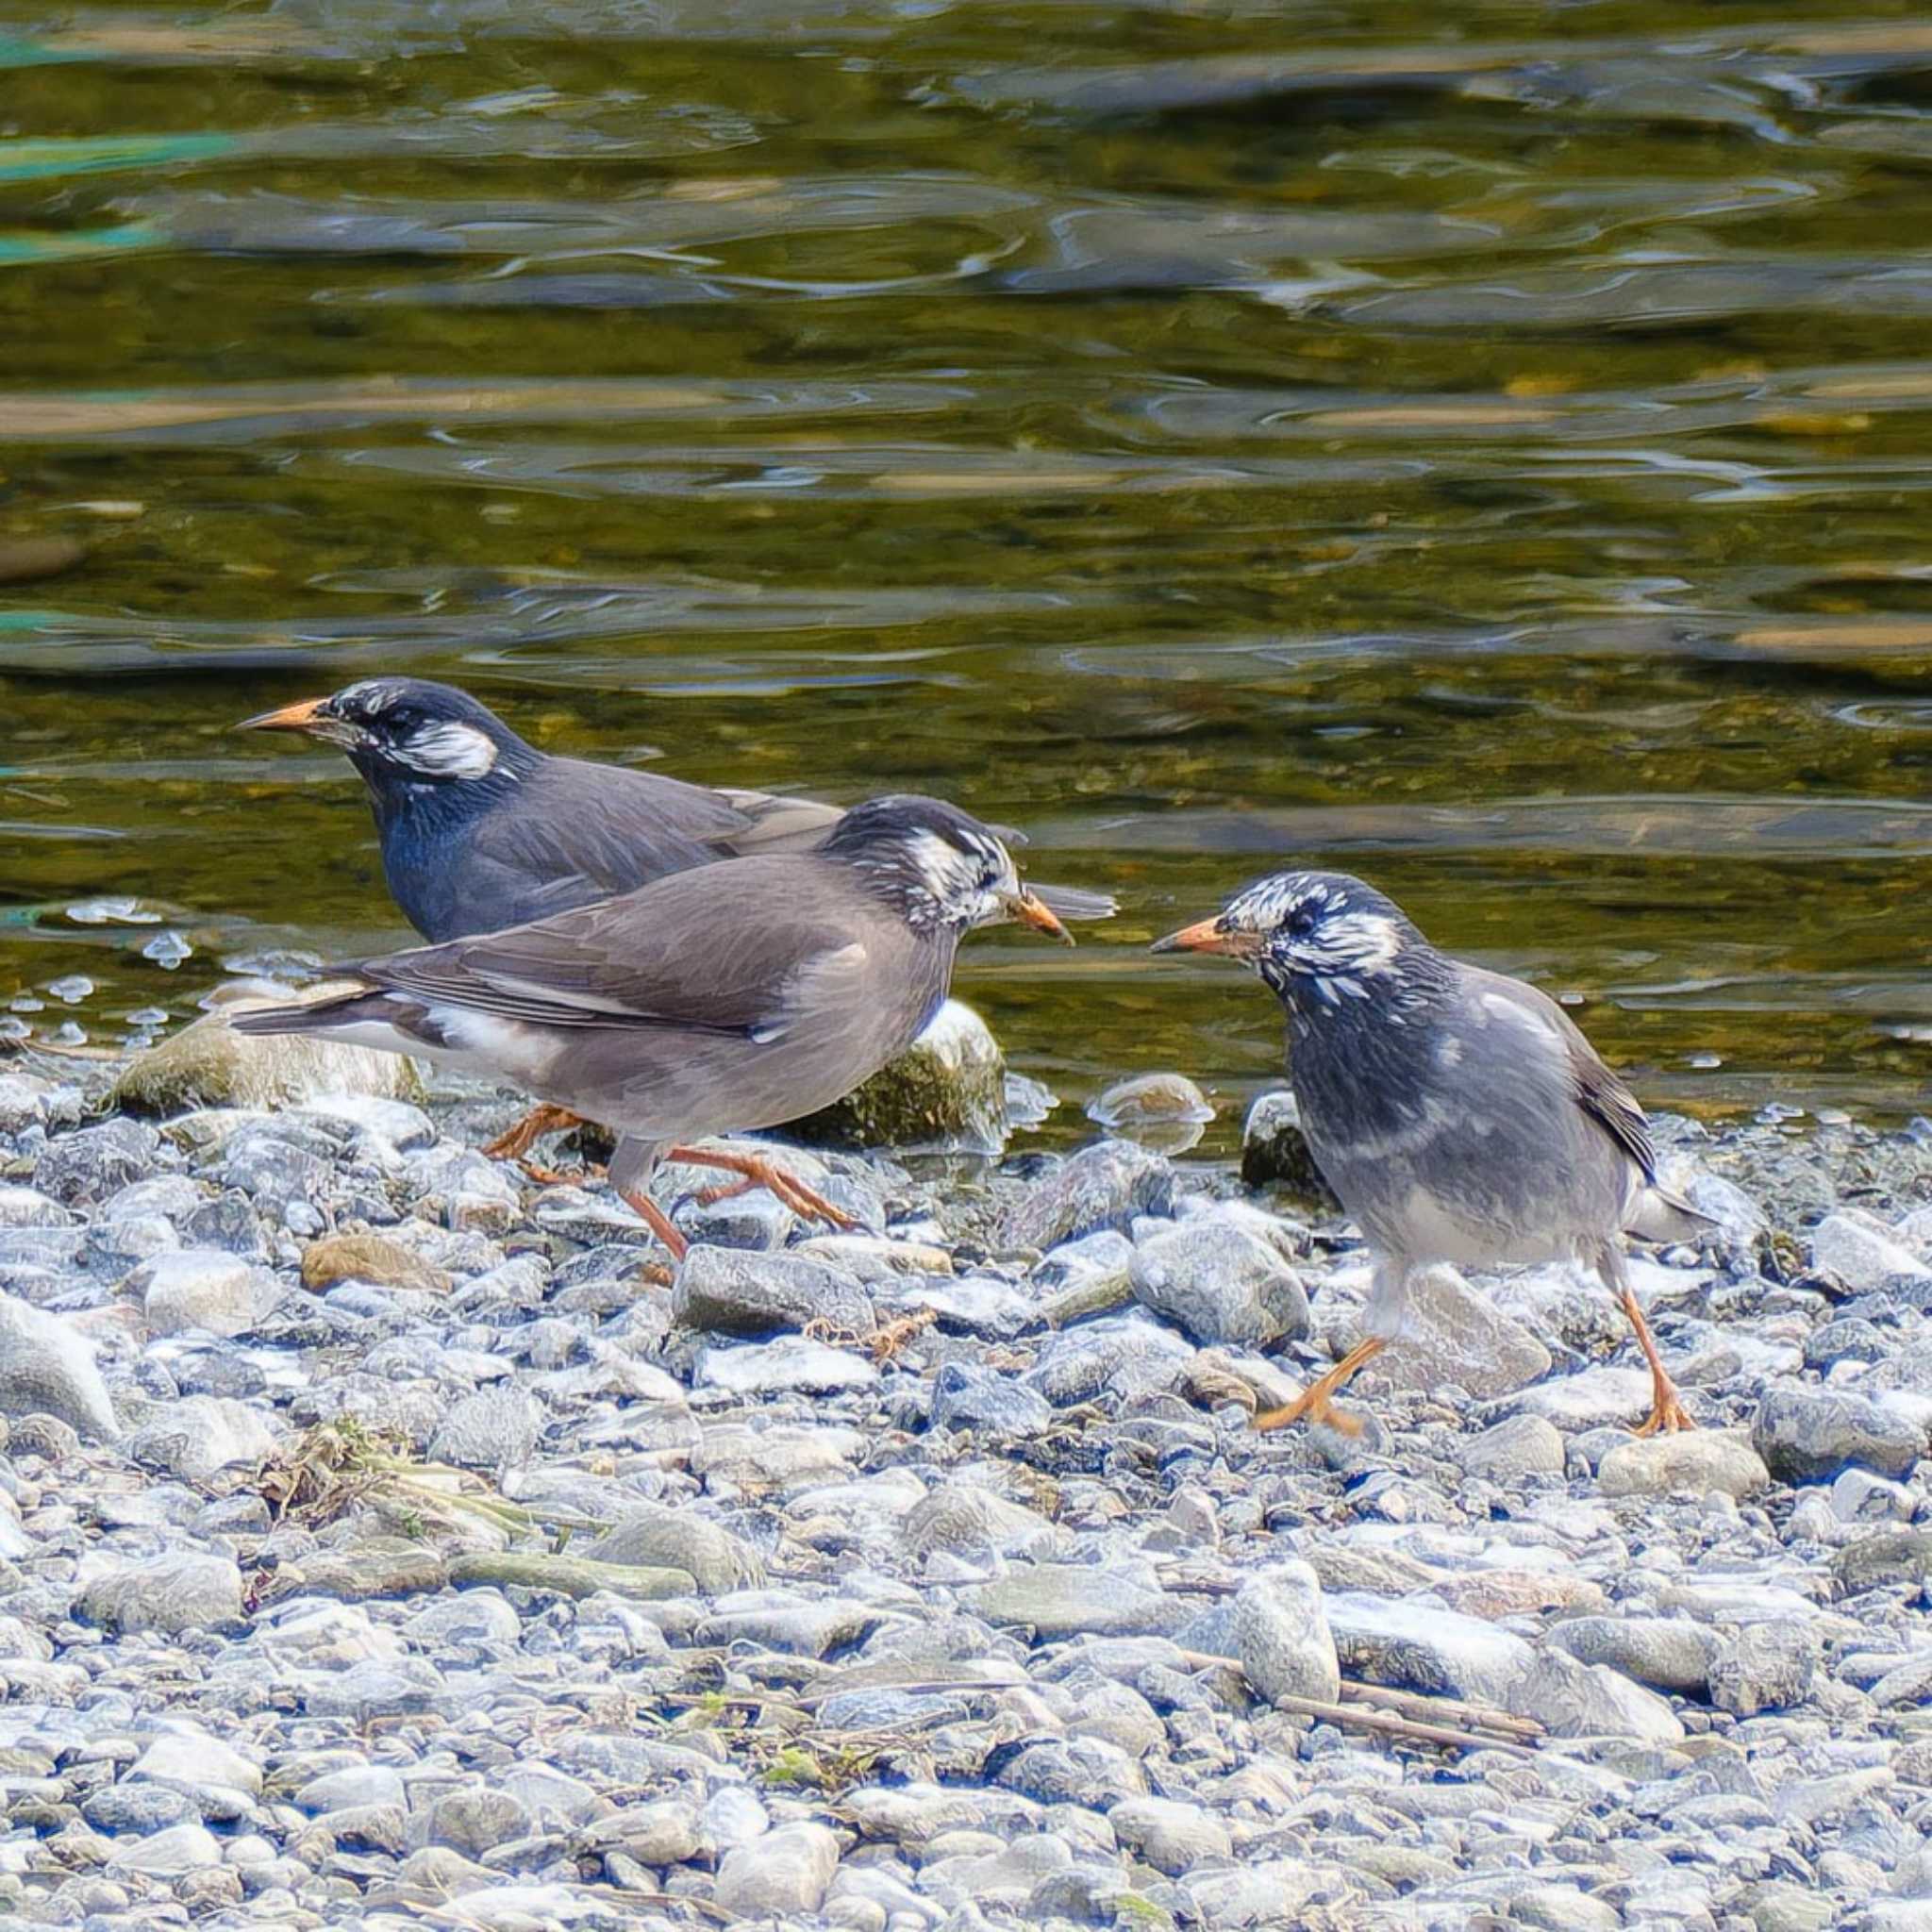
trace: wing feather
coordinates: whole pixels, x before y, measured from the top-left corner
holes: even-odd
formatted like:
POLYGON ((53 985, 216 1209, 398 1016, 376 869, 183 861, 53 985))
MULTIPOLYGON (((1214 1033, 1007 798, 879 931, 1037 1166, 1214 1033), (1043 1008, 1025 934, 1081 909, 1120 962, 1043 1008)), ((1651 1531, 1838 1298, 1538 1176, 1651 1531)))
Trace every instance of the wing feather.
POLYGON ((389 956, 359 969, 372 985, 444 1005, 558 1027, 666 1027, 714 1035, 775 1039, 789 1024, 799 990, 812 971, 850 971, 852 954, 865 955, 839 923, 840 898, 826 895, 814 860, 774 857, 736 860, 673 875, 634 891, 525 925, 389 956))
POLYGON ((1496 1011, 1508 1011, 1522 1022, 1538 1026, 1561 1054, 1573 1098, 1584 1113, 1641 1172, 1647 1185, 1656 1182, 1657 1157, 1646 1116, 1632 1092, 1609 1068, 1560 1007, 1536 988, 1480 969, 1468 968, 1483 997, 1496 1011))

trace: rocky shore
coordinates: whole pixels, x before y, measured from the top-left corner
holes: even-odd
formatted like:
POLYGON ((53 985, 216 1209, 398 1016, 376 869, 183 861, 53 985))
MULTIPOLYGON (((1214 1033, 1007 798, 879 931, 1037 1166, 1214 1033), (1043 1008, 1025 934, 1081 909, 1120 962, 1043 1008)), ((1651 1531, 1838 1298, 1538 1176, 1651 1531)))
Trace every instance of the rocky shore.
MULTIPOLYGON (((1932 1929, 1932 1134, 1772 1120, 1720 1132, 1662 1121, 1668 1179, 1722 1225, 1722 1242, 1638 1256, 1638 1289, 1701 1430, 1638 1441, 1650 1384, 1617 1310, 1594 1280, 1554 1267, 1469 1285, 1431 1276, 1422 1336, 1385 1354, 1351 1394, 1361 1434, 1248 1427, 1350 1344, 1367 1281, 1363 1249, 1332 1209, 1125 1138, 1000 1159, 805 1152, 798 1169, 863 1224, 852 1235, 802 1226, 763 1192, 703 1208, 696 1172, 666 1172, 658 1192, 698 1246, 668 1285, 643 1280, 644 1231, 600 1186, 541 1186, 473 1151, 514 1102, 422 1091, 347 1063, 304 1092, 260 1063, 184 1087, 143 1067, 24 1057, 0 1067, 0 1925, 457 1927, 490 1932, 774 1924, 871 1932, 1104 1927, 1932 1929)), ((1176 1081, 1107 1116, 1158 1141, 1191 1104, 1176 1081)), ((1243 1171, 1295 1174, 1291 1125, 1268 1108, 1243 1171)))

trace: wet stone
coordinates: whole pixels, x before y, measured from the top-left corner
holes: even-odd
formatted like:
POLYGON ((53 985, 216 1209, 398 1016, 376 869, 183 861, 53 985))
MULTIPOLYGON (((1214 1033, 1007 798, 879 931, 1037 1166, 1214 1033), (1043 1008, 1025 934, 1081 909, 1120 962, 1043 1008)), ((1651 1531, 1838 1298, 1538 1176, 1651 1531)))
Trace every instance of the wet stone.
POLYGON ((855 1279, 838 1270, 791 1255, 752 1253, 709 1246, 693 1246, 678 1269, 672 1312, 682 1326, 738 1336, 759 1337, 817 1323, 858 1337, 869 1335, 874 1325, 872 1300, 855 1279))
POLYGON ((1221 1217, 1201 1217, 1155 1235, 1135 1248, 1128 1275, 1134 1294, 1142 1305, 1204 1345, 1226 1343, 1261 1347, 1307 1333, 1309 1308, 1300 1278, 1277 1250, 1245 1227, 1221 1217))
POLYGON ((1896 1412, 1862 1396, 1798 1388, 1774 1390, 1761 1403, 1752 1430, 1753 1444, 1774 1478, 1795 1484, 1827 1482, 1854 1464, 1894 1478, 1907 1475, 1925 1449, 1925 1432, 1896 1412))
POLYGON ((1027 1190, 1001 1223, 1000 1239, 1006 1247, 1043 1249, 1106 1228, 1126 1231, 1136 1216, 1167 1213, 1174 1197, 1174 1177, 1171 1164, 1161 1157, 1128 1141, 1110 1140, 1098 1142, 1074 1154, 1027 1190))
POLYGON ((930 1423, 935 1430, 965 1430, 983 1435, 1010 1437, 1035 1434, 1046 1428, 1053 1415, 1049 1403, 1037 1391, 1012 1376, 950 1362, 941 1369, 932 1386, 930 1423))

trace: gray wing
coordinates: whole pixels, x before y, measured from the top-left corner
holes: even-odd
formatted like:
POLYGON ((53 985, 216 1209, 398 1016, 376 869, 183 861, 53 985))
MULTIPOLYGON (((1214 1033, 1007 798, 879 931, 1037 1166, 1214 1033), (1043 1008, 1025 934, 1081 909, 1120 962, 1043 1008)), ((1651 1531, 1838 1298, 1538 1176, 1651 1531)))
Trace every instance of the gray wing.
POLYGON ((470 849, 470 863, 502 880, 516 922, 525 922, 626 891, 717 859, 728 840, 746 834, 755 822, 721 793, 660 774, 558 758, 547 759, 524 782, 510 808, 492 812, 480 824, 470 849))
POLYGON ((713 794, 733 809, 742 823, 718 836, 714 846, 734 855, 746 856, 760 852, 795 852, 814 849, 844 815, 844 808, 811 799, 786 797, 755 791, 722 788, 713 794))
MULTIPOLYGON (((722 850, 737 856, 761 852, 791 852, 815 849, 843 815, 845 808, 811 799, 784 797, 758 791, 723 789, 716 794, 742 812, 753 822, 745 831, 730 833, 717 842, 722 850)), ((1109 919, 1118 912, 1118 899, 1107 892, 1028 879, 1028 886, 1062 920, 1095 921, 1109 919)), ((1010 848, 1024 847, 1027 842, 1024 832, 995 824, 989 827, 1010 848)))
POLYGON ((675 874, 620 898, 598 902, 532 924, 372 960, 358 969, 374 987, 437 1004, 557 1027, 672 1028, 767 1040, 784 1032, 800 987, 837 958, 853 969, 853 948, 864 949, 845 882, 836 872, 805 859, 751 858, 675 874))
POLYGON ((1509 1001, 1552 1033, 1566 1057, 1566 1070, 1574 1101, 1588 1118, 1604 1132, 1622 1154, 1638 1167, 1647 1185, 1655 1185, 1657 1158, 1646 1116, 1633 1094, 1608 1067, 1560 1007, 1539 990, 1524 983, 1477 968, 1465 967, 1473 985, 1485 994, 1509 1001))

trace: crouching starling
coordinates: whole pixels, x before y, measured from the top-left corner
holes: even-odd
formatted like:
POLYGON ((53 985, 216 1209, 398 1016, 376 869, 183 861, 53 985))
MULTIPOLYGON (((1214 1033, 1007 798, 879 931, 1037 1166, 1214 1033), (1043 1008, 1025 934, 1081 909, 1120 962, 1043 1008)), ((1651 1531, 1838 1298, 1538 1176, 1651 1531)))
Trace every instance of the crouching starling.
POLYGON ((1348 874, 1290 870, 1260 879, 1230 900, 1220 914, 1157 941, 1154 950, 1222 953, 1248 964, 1276 993, 1288 1014, 1294 1087, 1310 1147, 1325 1177, 1371 1243, 1374 1265, 1362 1341, 1291 1406, 1257 1416, 1257 1428, 1278 1428, 1305 1417, 1359 1429, 1330 1407, 1332 1395, 1402 1331, 1407 1288, 1417 1270, 1443 1261, 1476 1270, 1571 1257, 1593 1266, 1629 1318, 1653 1376, 1654 1405, 1639 1434, 1694 1427, 1666 1371, 1630 1284, 1622 1241, 1626 1230, 1656 1240, 1697 1239, 1711 1224, 1657 1186, 1655 1151, 1642 1109, 1559 1008, 1536 988, 1443 955, 1386 895, 1348 874))

